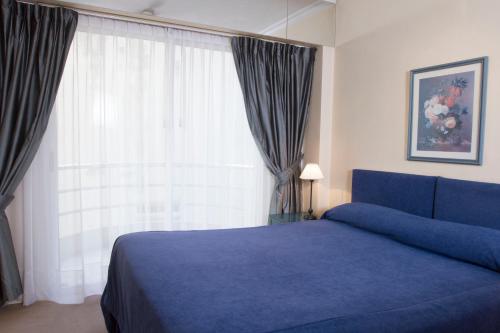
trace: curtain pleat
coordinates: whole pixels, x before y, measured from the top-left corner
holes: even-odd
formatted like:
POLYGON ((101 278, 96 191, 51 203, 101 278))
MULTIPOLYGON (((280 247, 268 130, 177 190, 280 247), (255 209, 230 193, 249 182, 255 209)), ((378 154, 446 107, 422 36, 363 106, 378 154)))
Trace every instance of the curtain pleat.
POLYGON ((275 177, 276 184, 274 194, 270 209, 271 213, 298 212, 301 208, 301 184, 299 179, 304 135, 308 117, 316 49, 271 42, 245 37, 234 37, 231 42, 235 63, 245 102, 247 117, 252 133, 267 167, 275 177))
POLYGON ((13 198, 13 193, 21 181, 32 161, 46 129, 73 36, 76 29, 78 17, 77 13, 67 9, 26 4, 10 0, 1 0, 0 17, 0 282, 0 304, 17 298, 22 292, 22 287, 7 219, 4 211, 13 198))

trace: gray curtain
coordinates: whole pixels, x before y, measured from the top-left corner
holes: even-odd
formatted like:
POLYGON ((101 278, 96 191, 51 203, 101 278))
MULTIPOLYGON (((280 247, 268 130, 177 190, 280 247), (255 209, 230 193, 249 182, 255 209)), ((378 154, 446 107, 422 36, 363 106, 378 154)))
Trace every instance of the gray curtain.
POLYGON ((65 9, 34 5, 8 0, 1 0, 0 15, 0 282, 0 305, 7 301, 14 300, 23 292, 5 209, 13 199, 13 193, 21 181, 35 155, 47 125, 67 56, 76 28, 78 16, 76 12, 65 9))
POLYGON ((305 128, 307 124, 316 49, 266 41, 245 37, 234 37, 231 42, 233 54, 239 79, 243 93, 249 125, 266 165, 276 178, 276 184, 271 205, 271 213, 296 212, 301 211, 301 184, 299 179, 305 128))

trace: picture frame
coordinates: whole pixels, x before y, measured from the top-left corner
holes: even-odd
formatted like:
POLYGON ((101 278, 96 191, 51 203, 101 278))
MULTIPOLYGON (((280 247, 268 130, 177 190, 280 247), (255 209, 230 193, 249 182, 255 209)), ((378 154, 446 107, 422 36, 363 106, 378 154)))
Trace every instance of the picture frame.
POLYGON ((411 161, 417 161, 482 165, 483 139, 486 99, 488 56, 412 70, 410 72, 409 110, 407 159, 411 161))

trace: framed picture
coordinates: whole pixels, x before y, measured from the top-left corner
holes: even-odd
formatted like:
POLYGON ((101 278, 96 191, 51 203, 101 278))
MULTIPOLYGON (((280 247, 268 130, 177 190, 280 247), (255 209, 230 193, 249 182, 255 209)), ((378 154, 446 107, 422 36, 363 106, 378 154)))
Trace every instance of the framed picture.
POLYGON ((474 59, 413 70, 410 73, 410 87, 408 145, 408 160, 469 164, 480 165, 482 161, 483 126, 486 91, 487 65, 488 57, 474 59))

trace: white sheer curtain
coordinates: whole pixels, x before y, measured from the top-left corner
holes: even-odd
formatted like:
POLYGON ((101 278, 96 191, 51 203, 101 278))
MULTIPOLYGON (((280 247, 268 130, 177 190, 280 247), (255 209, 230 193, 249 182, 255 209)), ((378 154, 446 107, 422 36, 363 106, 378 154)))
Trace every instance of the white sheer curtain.
POLYGON ((62 303, 80 303, 85 296, 102 292, 107 276, 107 268, 113 242, 120 234, 148 230, 183 230, 248 227, 266 224, 273 179, 265 167, 249 130, 242 97, 228 38, 80 15, 78 29, 70 52, 51 121, 38 154, 23 183, 24 199, 25 286, 24 303, 29 304, 37 300, 46 299, 62 303))

